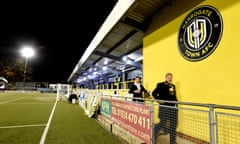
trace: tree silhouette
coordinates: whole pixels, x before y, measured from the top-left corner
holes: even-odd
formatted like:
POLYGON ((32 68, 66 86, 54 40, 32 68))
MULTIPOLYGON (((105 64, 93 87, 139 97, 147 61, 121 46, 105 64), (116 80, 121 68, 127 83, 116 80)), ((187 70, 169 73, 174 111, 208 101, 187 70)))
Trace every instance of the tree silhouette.
MULTIPOLYGON (((1 58, 0 59, 0 76, 4 77, 10 82, 8 83, 13 83, 19 81, 23 81, 24 73, 24 65, 25 67, 24 59, 19 58, 15 58, 3 57, 1 58)), ((30 66, 27 70, 26 81, 31 81, 32 79, 32 71, 30 66)))

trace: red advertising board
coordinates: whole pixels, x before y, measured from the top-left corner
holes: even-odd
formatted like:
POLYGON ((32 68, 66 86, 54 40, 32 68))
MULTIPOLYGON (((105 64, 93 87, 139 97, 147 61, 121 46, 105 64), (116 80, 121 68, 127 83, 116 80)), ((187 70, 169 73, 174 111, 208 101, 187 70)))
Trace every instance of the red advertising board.
POLYGON ((110 113, 110 117, 113 122, 132 134, 137 137, 143 141, 148 144, 151 144, 151 139, 152 133, 151 124, 152 120, 151 113, 151 107, 144 104, 141 104, 124 101, 112 99, 107 99, 105 100, 109 100, 111 109, 110 113))

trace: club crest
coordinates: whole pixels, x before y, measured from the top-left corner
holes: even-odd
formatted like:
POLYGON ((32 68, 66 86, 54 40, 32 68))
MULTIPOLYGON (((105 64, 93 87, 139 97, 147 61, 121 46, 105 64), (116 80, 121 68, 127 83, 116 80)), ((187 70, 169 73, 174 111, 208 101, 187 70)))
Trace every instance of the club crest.
POLYGON ((199 61, 209 56, 216 48, 221 38, 223 29, 223 25, 222 18, 220 14, 217 9, 211 6, 204 5, 199 7, 195 9, 186 16, 181 25, 178 36, 178 44, 180 52, 184 58, 190 61, 199 61))

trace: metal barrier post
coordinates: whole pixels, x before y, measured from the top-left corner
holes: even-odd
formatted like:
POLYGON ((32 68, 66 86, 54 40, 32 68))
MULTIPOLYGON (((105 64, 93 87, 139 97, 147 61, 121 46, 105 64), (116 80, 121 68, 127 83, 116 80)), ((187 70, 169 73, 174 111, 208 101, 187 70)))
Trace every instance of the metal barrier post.
POLYGON ((218 144, 218 134, 219 136, 218 129, 218 118, 217 114, 215 114, 216 118, 216 144, 218 144))
POLYGON ((214 130, 215 127, 213 126, 215 125, 214 120, 214 105, 211 104, 209 107, 209 123, 210 137, 210 144, 214 144, 215 143, 214 130))
POLYGON ((151 138, 152 140, 152 144, 155 144, 155 131, 154 118, 154 102, 155 101, 151 100, 151 110, 150 108, 151 117, 152 121, 151 119, 152 123, 151 121, 152 136, 151 138))

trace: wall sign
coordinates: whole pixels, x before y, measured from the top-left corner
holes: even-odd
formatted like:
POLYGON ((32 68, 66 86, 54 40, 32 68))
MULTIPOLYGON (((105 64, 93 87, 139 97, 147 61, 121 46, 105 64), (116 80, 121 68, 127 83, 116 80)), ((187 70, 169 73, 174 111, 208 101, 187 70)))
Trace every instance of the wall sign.
POLYGON ((222 18, 219 12, 216 8, 207 5, 203 5, 195 9, 188 14, 183 21, 180 28, 178 36, 178 44, 181 55, 186 59, 190 61, 199 61, 204 59, 214 52, 221 38, 223 30, 223 23, 222 18))
POLYGON ((152 125, 152 119, 151 106, 142 104, 132 103, 125 101, 114 99, 102 98, 101 100, 101 104, 100 111, 102 115, 109 117, 112 122, 117 125, 124 129, 141 140, 147 144, 151 144, 152 132, 151 123, 152 125))

